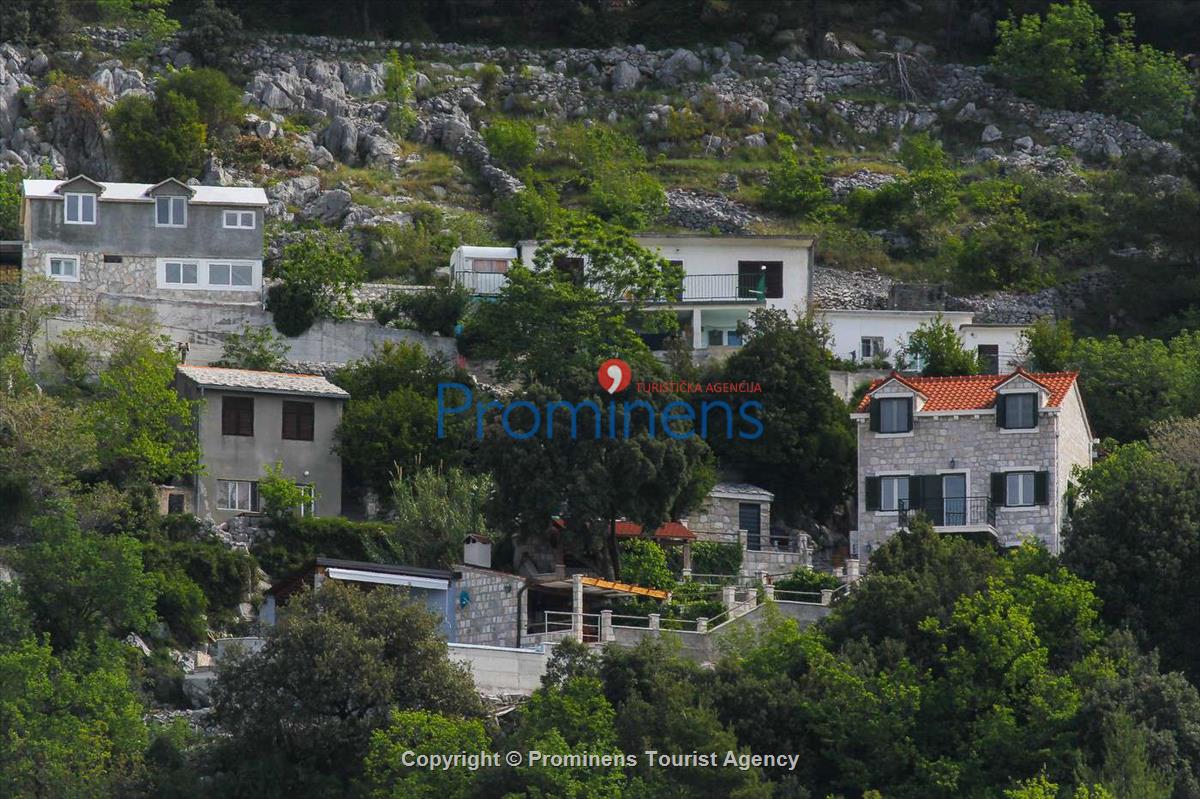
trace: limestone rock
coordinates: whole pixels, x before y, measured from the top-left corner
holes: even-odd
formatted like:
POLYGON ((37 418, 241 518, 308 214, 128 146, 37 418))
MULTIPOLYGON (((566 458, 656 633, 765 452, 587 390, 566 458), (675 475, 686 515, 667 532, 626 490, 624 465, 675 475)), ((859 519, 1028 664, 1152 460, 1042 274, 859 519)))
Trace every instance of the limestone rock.
POLYGON ((986 144, 998 141, 1002 138, 1002 134, 999 128, 995 125, 989 124, 984 129, 981 135, 981 141, 986 144))
POLYGON ((611 87, 614 92, 622 92, 634 89, 639 83, 641 76, 640 70, 636 67, 627 61, 621 61, 613 67, 611 79, 611 87))
POLYGON ((307 220, 317 220, 332 226, 340 225, 341 221, 346 215, 351 204, 351 195, 345 189, 334 189, 323 192, 313 201, 304 207, 300 214, 301 218, 307 220))

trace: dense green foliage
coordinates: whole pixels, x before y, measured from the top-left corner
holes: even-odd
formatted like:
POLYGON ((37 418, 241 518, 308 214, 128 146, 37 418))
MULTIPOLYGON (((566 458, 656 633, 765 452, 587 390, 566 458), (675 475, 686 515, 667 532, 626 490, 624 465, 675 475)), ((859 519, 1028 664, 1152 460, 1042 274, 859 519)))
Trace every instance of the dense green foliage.
POLYGON ((525 121, 497 119, 483 131, 483 138, 493 156, 510 168, 518 170, 528 166, 532 160, 537 147, 537 135, 532 125, 525 121))
POLYGON ((395 292, 373 306, 374 316, 381 325, 393 324, 398 327, 411 327, 426 333, 436 333, 443 336, 453 336, 460 321, 464 316, 469 306, 471 297, 470 291, 458 284, 435 287, 427 291, 395 292))
POLYGON ((158 94, 173 92, 194 102, 201 121, 205 124, 208 135, 213 136, 234 126, 239 122, 242 113, 241 90, 234 86, 224 72, 211 68, 189 69, 172 72, 162 79, 156 88, 158 94))
POLYGON ((0 238, 11 240, 20 237, 19 219, 22 191, 21 184, 23 177, 22 170, 15 168, 9 168, 0 173, 0 238))
POLYGON ((461 560, 463 543, 468 534, 489 537, 490 530, 484 513, 494 490, 489 475, 469 475, 457 469, 442 471, 419 469, 397 477, 392 484, 392 516, 396 522, 397 536, 407 547, 409 561, 429 567, 448 567, 461 560))
POLYGON ((342 319, 348 317, 354 302, 354 290, 364 279, 361 254, 344 233, 322 229, 307 230, 284 246, 282 257, 274 273, 281 282, 269 293, 268 304, 275 317, 276 328, 287 337, 301 334, 320 318, 342 319))
POLYGON ((264 371, 280 371, 286 364, 286 356, 289 350, 287 343, 269 329, 264 327, 256 327, 246 324, 241 332, 228 334, 222 347, 222 355, 220 359, 213 362, 213 366, 264 371))
POLYGON ((113 133, 114 146, 125 174, 131 179, 154 183, 170 176, 184 181, 199 174, 207 140, 207 131, 195 100, 174 91, 165 91, 158 94, 154 100, 138 95, 129 95, 118 101, 107 114, 113 133))
POLYGON ((923 376, 948 376, 977 374, 980 370, 977 355, 965 349, 962 340, 952 325, 939 315, 936 319, 922 323, 910 336, 901 353, 901 361, 910 368, 919 368, 923 376))
POLYGON ((200 63, 210 67, 219 67, 225 64, 242 27, 241 19, 229 6, 219 4, 214 0, 200 0, 188 18, 180 37, 182 46, 196 58, 200 63))
POLYGON ((810 162, 802 163, 796 151, 792 137, 781 134, 777 143, 780 149, 779 159, 769 172, 767 185, 764 191, 763 200, 768 207, 802 218, 814 218, 830 200, 831 193, 824 183, 819 166, 819 154, 814 154, 810 162))

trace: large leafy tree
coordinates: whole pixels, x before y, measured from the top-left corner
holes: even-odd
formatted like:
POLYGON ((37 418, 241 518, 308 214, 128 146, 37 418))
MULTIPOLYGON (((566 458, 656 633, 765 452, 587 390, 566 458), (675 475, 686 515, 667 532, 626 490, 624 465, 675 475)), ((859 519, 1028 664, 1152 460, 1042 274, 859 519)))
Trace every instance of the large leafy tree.
POLYGON ((448 717, 427 711, 394 711, 388 726, 373 733, 365 766, 372 799, 470 799, 477 772, 464 768, 439 770, 404 767, 403 762, 405 752, 414 752, 421 755, 442 755, 461 752, 472 753, 487 751, 490 741, 481 720, 448 717))
POLYGON ((450 661, 440 630, 441 620, 417 603, 392 590, 365 591, 331 581, 318 590, 293 597, 280 623, 267 631, 264 649, 224 662, 213 696, 218 717, 232 736, 227 751, 232 780, 244 790, 251 786, 270 797, 322 790, 344 792, 360 774, 373 732, 387 725, 393 710, 425 710, 460 717, 478 717, 482 710, 467 669, 450 661))
POLYGON ((114 145, 124 173, 129 178, 155 183, 169 176, 184 180, 198 175, 207 141, 207 132, 195 100, 174 91, 163 91, 154 100, 138 95, 129 95, 118 101, 108 113, 108 119, 113 131, 114 145))
POLYGON ((423 465, 436 468, 460 463, 465 453, 462 437, 463 417, 450 417, 447 423, 449 434, 443 440, 437 437, 437 404, 438 384, 445 382, 471 383, 469 377, 446 360, 414 344, 385 344, 367 357, 350 363, 336 373, 332 380, 351 394, 336 432, 336 447, 352 483, 370 488, 378 497, 386 500, 392 496, 391 485, 399 470, 409 471, 423 465))
POLYGON ((906 361, 913 364, 921 363, 921 374, 925 376, 953 376, 977 374, 981 369, 976 355, 965 348, 961 339, 952 325, 939 315, 936 319, 923 323, 911 334, 903 349, 903 354, 906 361))
POLYGON ((828 375, 830 357, 825 347, 823 331, 811 320, 792 321, 784 311, 767 309, 754 312, 744 346, 726 361, 719 376, 730 383, 760 384, 762 392, 718 396, 737 408, 743 401, 761 401, 762 436, 754 440, 709 438, 724 465, 739 471, 747 479, 776 493, 776 507, 791 521, 803 513, 827 515, 842 501, 850 487, 854 461, 854 440, 846 406, 831 390, 828 375))

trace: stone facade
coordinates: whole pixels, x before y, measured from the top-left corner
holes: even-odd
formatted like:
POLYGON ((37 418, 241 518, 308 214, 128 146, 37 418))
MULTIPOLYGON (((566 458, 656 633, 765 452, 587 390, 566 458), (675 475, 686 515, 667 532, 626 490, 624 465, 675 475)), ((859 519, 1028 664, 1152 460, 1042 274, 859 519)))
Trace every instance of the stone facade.
POLYGON ((456 587, 459 593, 454 599, 456 603, 455 639, 457 643, 493 646, 515 647, 520 623, 527 614, 527 594, 521 591, 526 581, 520 576, 467 565, 456 565, 455 570, 462 573, 456 587), (467 600, 465 607, 460 599, 464 594, 467 600))
MULTIPOLYGON (((872 550, 892 536, 901 525, 898 510, 867 510, 866 481, 869 477, 964 474, 968 517, 963 525, 945 524, 936 529, 950 532, 987 529, 986 507, 991 503, 991 480, 994 473, 1023 472, 1047 472, 1047 503, 1017 507, 995 506, 994 531, 1001 545, 1014 546, 1029 538, 1041 541, 1053 554, 1061 550, 1061 534, 1066 514, 1065 499, 1074 467, 1091 465, 1090 431, 1077 388, 1071 387, 1058 407, 1047 407, 1045 391, 1040 392, 1036 427, 1025 431, 998 428, 995 408, 924 412, 918 403, 910 433, 872 433, 868 413, 854 413, 858 437, 857 506, 857 530, 851 533, 851 552, 866 562, 872 550)), ((892 382, 881 387, 874 396, 915 396, 902 383, 892 382)), ((1020 388, 1021 377, 1008 386, 1020 388)), ((1027 382, 1030 391, 1037 387, 1027 382)))
POLYGON ((714 487, 699 511, 683 522, 696 535, 698 541, 732 544, 738 544, 742 549, 742 571, 748 574, 764 571, 770 574, 790 572, 799 566, 811 566, 812 543, 809 536, 797 530, 788 530, 789 543, 780 547, 772 541, 771 507, 773 495, 769 492, 752 485, 722 483, 714 487), (757 550, 749 548, 745 531, 740 529, 740 505, 745 503, 758 505, 760 536, 757 550))
MULTIPOLYGON (((23 249, 23 272, 26 277, 47 274, 47 260, 50 254, 68 254, 79 259, 79 281, 54 281, 52 299, 56 307, 56 316, 92 321, 103 315, 99 312, 107 304, 126 301, 159 300, 261 308, 262 299, 259 291, 203 291, 159 288, 157 279, 158 259, 150 256, 119 256, 120 262, 105 261, 107 254, 100 252, 81 251, 65 253, 60 250, 37 249, 27 244, 23 249)), ((256 266, 257 278, 261 279, 261 266, 256 266)))

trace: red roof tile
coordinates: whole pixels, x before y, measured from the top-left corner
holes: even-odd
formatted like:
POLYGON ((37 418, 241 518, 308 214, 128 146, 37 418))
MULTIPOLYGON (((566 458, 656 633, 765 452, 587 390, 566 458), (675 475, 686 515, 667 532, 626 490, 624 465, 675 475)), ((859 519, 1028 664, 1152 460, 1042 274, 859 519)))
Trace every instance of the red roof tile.
MULTIPOLYGON (((927 398, 922 410, 926 412, 965 410, 983 410, 993 407, 996 395, 995 389, 1014 376, 1019 374, 1043 386, 1049 393, 1048 407, 1058 407, 1078 377, 1078 372, 1034 373, 1019 371, 1004 375, 984 375, 937 377, 894 376, 906 385, 919 392, 927 398)), ((866 412, 869 408, 871 397, 869 392, 858 405, 856 412, 866 412)), ((872 391, 892 377, 890 376, 873 382, 870 389, 872 391)))
MULTIPOLYGON (((657 539, 684 540, 692 540, 696 538, 695 534, 679 521, 670 521, 659 527, 652 536, 657 539)), ((627 521, 616 521, 616 536, 621 537, 639 537, 643 535, 643 529, 641 525, 627 521)))

